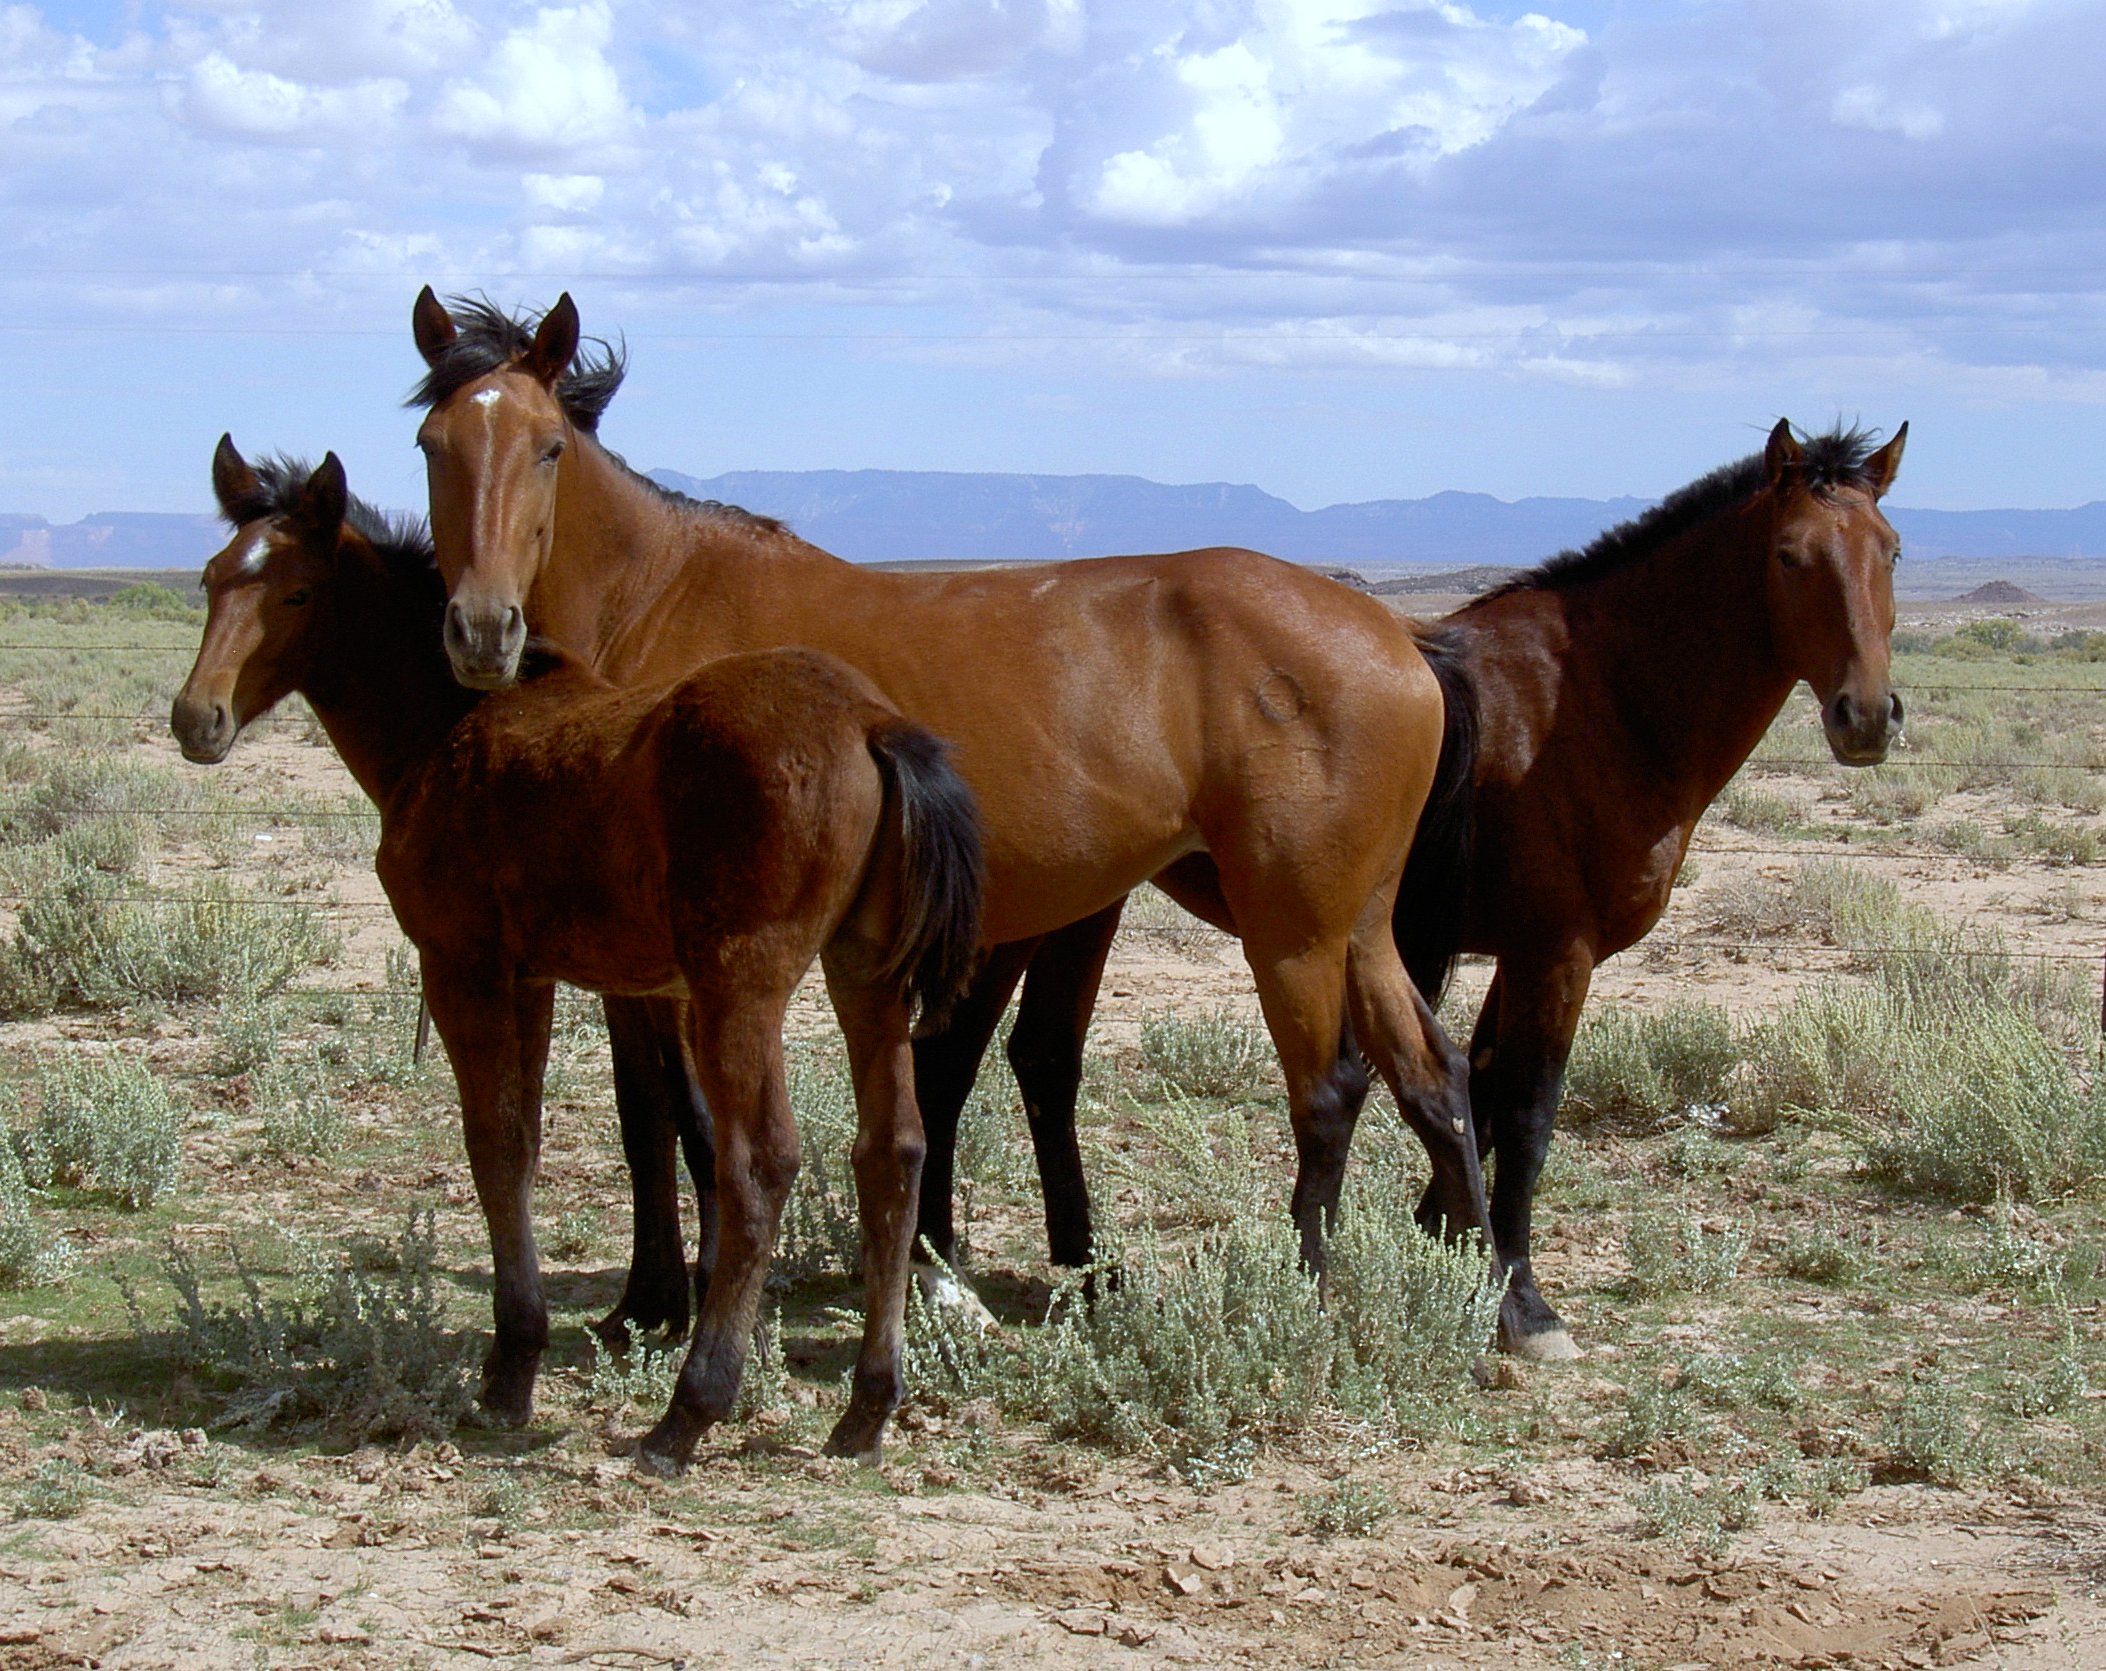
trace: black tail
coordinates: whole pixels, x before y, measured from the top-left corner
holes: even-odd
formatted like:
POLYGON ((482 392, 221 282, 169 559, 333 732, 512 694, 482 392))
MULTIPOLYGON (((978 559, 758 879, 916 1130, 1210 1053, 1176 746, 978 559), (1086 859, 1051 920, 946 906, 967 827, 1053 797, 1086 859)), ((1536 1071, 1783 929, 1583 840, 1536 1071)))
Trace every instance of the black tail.
POLYGON ((939 1025, 976 970, 984 876, 984 858, 977 806, 971 790, 950 764, 948 745, 921 727, 895 718, 871 730, 870 749, 893 789, 899 806, 902 860, 900 921, 887 961, 887 973, 903 983, 910 999, 918 1004, 923 1025, 939 1025))
POLYGON ((1441 688, 1445 710, 1443 739, 1434 781, 1408 856, 1393 915, 1393 932, 1408 973, 1430 1005, 1437 1005, 1460 950, 1475 846, 1475 772, 1479 748, 1479 715, 1462 635, 1450 630, 1422 632, 1419 645, 1441 688))

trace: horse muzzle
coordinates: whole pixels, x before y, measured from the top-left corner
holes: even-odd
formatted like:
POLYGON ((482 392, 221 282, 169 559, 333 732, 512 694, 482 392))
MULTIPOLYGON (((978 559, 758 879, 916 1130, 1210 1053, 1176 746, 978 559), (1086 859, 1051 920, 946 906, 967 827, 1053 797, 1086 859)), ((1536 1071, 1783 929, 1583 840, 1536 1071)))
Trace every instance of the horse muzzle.
POLYGON ((527 634, 522 611, 518 605, 470 607, 457 598, 447 606, 442 638, 457 683, 478 691, 505 688, 516 681, 527 634))
POLYGON ((211 765, 221 762, 231 749, 239 730, 226 703, 192 696, 186 693, 176 699, 171 712, 171 729, 186 760, 199 764, 211 765))
POLYGON ((1845 766, 1870 766, 1882 763, 1903 729, 1904 707, 1900 696, 1891 689, 1869 702, 1859 700, 1846 691, 1838 693, 1826 706, 1823 713, 1824 730, 1835 760, 1845 766))

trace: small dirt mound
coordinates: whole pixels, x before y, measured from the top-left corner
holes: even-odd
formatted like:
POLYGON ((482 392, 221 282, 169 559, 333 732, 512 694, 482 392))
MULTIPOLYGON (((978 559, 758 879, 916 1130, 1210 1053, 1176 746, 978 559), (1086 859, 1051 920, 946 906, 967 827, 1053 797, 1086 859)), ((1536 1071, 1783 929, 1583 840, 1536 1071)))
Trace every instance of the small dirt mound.
POLYGON ((2006 580, 1998 579, 1983 584, 1957 597, 1953 601, 1960 604, 2005 605, 2034 605, 2046 603, 2046 599, 2021 586, 2006 580))

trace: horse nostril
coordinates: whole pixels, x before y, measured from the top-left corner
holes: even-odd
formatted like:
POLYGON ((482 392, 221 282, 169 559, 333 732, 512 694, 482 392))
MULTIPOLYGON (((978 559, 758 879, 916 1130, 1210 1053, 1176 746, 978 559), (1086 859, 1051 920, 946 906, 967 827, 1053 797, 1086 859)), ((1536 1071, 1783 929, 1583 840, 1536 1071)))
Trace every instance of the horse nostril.
POLYGON ((464 648, 467 635, 464 613, 458 602, 449 602, 446 612, 443 636, 449 649, 464 648))
POLYGON ((1840 730, 1848 731, 1854 727, 1856 716, 1856 705, 1850 695, 1846 692, 1838 694, 1834 701, 1832 709, 1833 723, 1840 730))
POLYGON ((508 607, 503 637, 504 642, 508 647, 522 641, 525 635, 523 611, 517 604, 508 607))
POLYGON ((1889 722, 1892 729, 1898 731, 1903 728, 1905 716, 1904 704, 1898 693, 1891 693, 1889 700, 1889 722))

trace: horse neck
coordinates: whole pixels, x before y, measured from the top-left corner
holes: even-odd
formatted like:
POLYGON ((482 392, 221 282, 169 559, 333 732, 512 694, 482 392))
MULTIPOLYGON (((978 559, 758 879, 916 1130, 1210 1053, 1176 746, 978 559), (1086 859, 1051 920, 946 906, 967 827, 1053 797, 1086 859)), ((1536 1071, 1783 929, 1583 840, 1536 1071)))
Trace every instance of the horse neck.
POLYGON ((455 682, 442 646, 442 599, 434 589, 428 597, 409 577, 391 578, 362 563, 348 561, 335 593, 334 618, 323 625, 322 644, 299 687, 344 763, 368 796, 384 810, 399 784, 426 759, 479 698, 455 682))
POLYGON ((553 549, 530 593, 527 609, 530 628, 571 650, 602 673, 622 683, 744 648, 799 639, 799 611, 824 607, 826 578, 855 577, 855 567, 797 539, 729 514, 721 516, 683 506, 632 473, 588 436, 560 459, 553 549), (667 642, 667 624, 674 623, 678 644, 667 642))
POLYGON ((1692 819, 1713 800, 1754 749, 1788 698, 1796 678, 1779 657, 1770 627, 1765 584, 1771 508, 1768 494, 1759 494, 1662 545, 1657 551, 1561 593, 1570 645, 1568 666, 1588 669, 1617 722, 1630 733, 1654 791, 1667 787, 1692 819))

